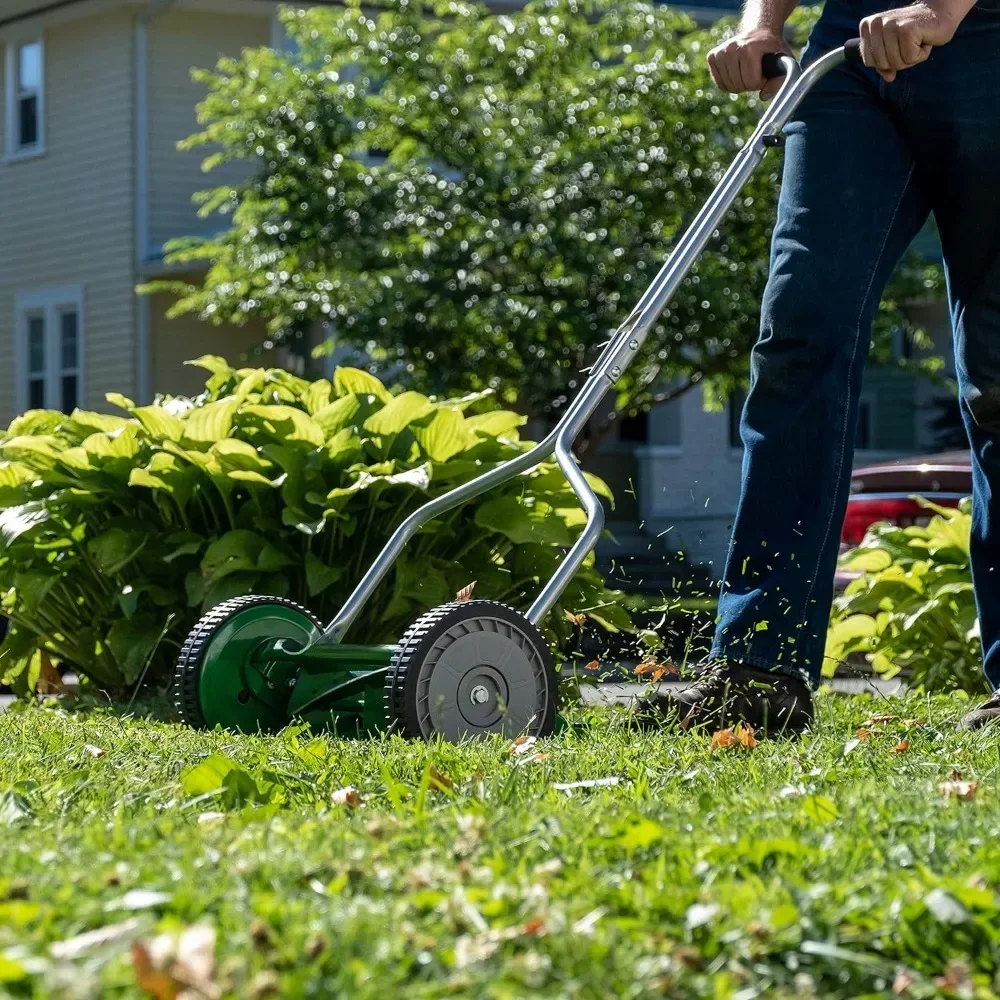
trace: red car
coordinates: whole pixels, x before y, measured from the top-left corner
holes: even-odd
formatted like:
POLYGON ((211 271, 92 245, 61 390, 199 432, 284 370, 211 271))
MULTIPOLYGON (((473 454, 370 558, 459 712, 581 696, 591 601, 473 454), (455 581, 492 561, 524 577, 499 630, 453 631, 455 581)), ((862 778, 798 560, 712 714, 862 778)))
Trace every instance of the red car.
MULTIPOLYGON (((925 456, 916 456, 858 467, 853 473, 847 510, 842 530, 841 545, 842 551, 859 544, 869 526, 880 521, 888 521, 904 526, 926 522, 930 514, 912 498, 919 495, 943 507, 956 507, 961 499, 972 494, 971 455, 965 450, 925 456)), ((854 574, 837 571, 837 588, 842 589, 854 574)))

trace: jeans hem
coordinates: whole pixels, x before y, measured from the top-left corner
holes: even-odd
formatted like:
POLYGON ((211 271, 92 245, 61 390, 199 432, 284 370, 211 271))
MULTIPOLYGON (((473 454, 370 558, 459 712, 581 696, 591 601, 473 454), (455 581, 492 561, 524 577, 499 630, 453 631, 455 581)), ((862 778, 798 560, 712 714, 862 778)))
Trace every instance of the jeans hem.
POLYGON ((709 661, 721 660, 738 663, 759 669, 792 677, 803 682, 813 691, 817 690, 819 686, 818 680, 813 677, 811 673, 801 668, 777 663, 770 659, 734 650, 728 650, 724 647, 718 648, 713 646, 709 655, 709 661))

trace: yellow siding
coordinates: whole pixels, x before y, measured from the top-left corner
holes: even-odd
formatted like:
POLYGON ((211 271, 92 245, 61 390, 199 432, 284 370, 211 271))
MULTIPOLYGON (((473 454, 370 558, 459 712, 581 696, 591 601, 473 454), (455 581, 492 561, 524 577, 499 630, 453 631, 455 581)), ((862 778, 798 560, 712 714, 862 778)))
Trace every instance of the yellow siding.
POLYGON ((151 298, 151 324, 150 347, 152 374, 151 380, 153 392, 177 395, 195 395, 201 390, 208 375, 204 370, 185 366, 184 362, 208 354, 220 355, 238 367, 268 367, 278 363, 272 352, 255 352, 265 339, 264 324, 255 321, 244 327, 215 327, 188 316, 170 320, 165 316, 171 300, 167 296, 159 294, 151 298))
POLYGON ((45 28, 46 153, 41 157, 0 164, 0 422, 10 420, 15 406, 14 345, 15 298, 18 294, 52 286, 83 285, 85 296, 84 360, 84 405, 98 406, 107 390, 135 391, 133 264, 132 35, 132 18, 127 8, 45 28))
POLYGON ((190 198, 196 192, 220 184, 237 181, 246 171, 244 166, 226 166, 206 175, 200 167, 208 151, 179 152, 175 145, 199 130, 195 109, 205 90, 190 79, 191 67, 214 69, 221 54, 237 57, 244 48, 270 44, 272 6, 261 4, 261 14, 238 16, 196 12, 186 9, 168 10, 152 23, 149 40, 151 205, 150 228, 151 250, 176 237, 212 234, 221 228, 221 219, 200 220, 190 198))

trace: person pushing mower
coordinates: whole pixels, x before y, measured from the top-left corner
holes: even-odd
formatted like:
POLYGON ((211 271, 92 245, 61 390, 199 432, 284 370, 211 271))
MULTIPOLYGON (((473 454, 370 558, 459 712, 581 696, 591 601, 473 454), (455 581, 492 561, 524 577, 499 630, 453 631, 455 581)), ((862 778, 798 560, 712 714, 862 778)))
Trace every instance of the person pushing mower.
MULTIPOLYGON (((997 530, 1000 495, 1000 0, 925 0, 889 10, 876 0, 828 0, 803 56, 804 65, 858 35, 863 65, 846 61, 817 81, 786 126, 783 177, 759 336, 751 357, 751 385, 740 424, 744 450, 741 491, 723 580, 715 638, 708 659, 685 689, 646 697, 636 717, 648 726, 673 718, 686 727, 724 728, 741 720, 766 733, 800 733, 813 719, 811 691, 820 679, 839 543, 849 490, 859 396, 874 314, 893 268, 932 213, 939 229, 946 270, 961 411, 972 450, 973 484, 971 563, 982 637, 985 673, 995 693, 963 721, 970 729, 1000 719, 1000 565, 997 530)), ((765 56, 789 52, 782 29, 798 0, 748 0, 738 34, 709 53, 708 64, 718 88, 731 93, 758 91, 767 99, 782 82, 764 77, 765 56)))

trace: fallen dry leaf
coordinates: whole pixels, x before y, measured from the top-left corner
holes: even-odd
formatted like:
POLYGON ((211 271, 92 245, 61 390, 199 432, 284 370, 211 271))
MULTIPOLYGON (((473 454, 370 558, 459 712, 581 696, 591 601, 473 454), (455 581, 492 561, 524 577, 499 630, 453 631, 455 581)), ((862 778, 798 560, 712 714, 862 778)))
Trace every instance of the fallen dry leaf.
POLYGON ((249 996, 254 1000, 262 1000, 267 997, 277 996, 280 992, 280 980, 276 972, 272 970, 263 970, 256 974, 249 987, 249 996))
POLYGON ((719 749, 734 745, 738 741, 732 728, 727 728, 713 733, 711 739, 711 749, 713 752, 719 749))
POLYGON ((893 752, 897 754, 903 754, 909 749, 910 741, 904 738, 905 739, 900 740, 893 749, 893 752))
POLYGON ((510 754, 519 756, 530 752, 534 745, 537 741, 537 737, 533 736, 518 736, 512 743, 509 749, 510 754))
POLYGON ((934 985, 944 990, 948 990, 960 994, 966 994, 971 997, 974 985, 971 979, 968 964, 958 959, 950 959, 946 965, 944 975, 934 978, 934 985))
POLYGON ((305 945, 305 953, 308 958, 312 960, 316 959, 327 950, 328 944, 326 939, 320 934, 317 933, 310 936, 305 945))
POLYGON ((91 951, 123 940, 138 933, 142 925, 138 918, 132 918, 123 922, 105 926, 52 944, 50 950, 52 957, 62 960, 71 960, 79 958, 91 951))
POLYGON ((254 919, 249 926, 249 936, 255 947, 259 949, 263 949, 271 947, 273 943, 271 930, 264 921, 258 919, 254 919))
POLYGON ((873 734, 871 730, 864 728, 858 728, 856 731, 856 738, 860 741, 864 741, 870 739, 873 734))
POLYGON ((899 718, 897 715, 889 714, 881 714, 875 715, 862 724, 862 728, 871 728, 877 725, 882 725, 888 722, 897 720, 899 718))
POLYGON ((212 1000, 221 996, 222 991, 213 979, 215 944, 215 931, 210 925, 196 924, 185 929, 178 935, 166 933, 145 941, 140 941, 133 945, 132 954, 137 984, 142 991, 156 1000, 195 1000, 200 997, 212 1000))
POLYGON ((655 670, 658 665, 655 660, 642 660, 634 669, 634 673, 639 676, 650 674, 655 670))
POLYGON ((455 598, 455 602, 466 602, 471 601, 477 581, 472 581, 472 582, 458 591, 455 598))
POLYGON ((49 653, 43 649, 39 651, 40 657, 40 669, 35 689, 38 695, 56 695, 65 693, 65 686, 59 673, 53 664, 49 653))
POLYGON ((938 787, 941 794, 948 798, 954 798, 960 801, 974 801, 979 786, 979 782, 974 780, 951 780, 942 783, 938 787))
POLYGON ((526 936, 539 936, 543 933, 545 925, 544 921, 540 918, 534 918, 526 923, 522 929, 522 934, 526 936))
POLYGON ((892 991, 895 996, 907 996, 909 989, 915 982, 915 978, 909 971, 904 969, 898 972, 893 982, 892 991))
POLYGON ((657 666, 653 671, 651 675, 651 681, 658 684, 667 673, 666 667, 661 666, 657 666))
POLYGON ((92 757, 97 758, 103 757, 107 754, 107 750, 90 744, 85 744, 84 751, 92 757))
POLYGON ((353 786, 347 786, 333 791, 332 800, 335 805, 343 805, 349 808, 355 808, 363 804, 364 800, 359 791, 353 786))
POLYGON ((595 671, 599 669, 600 665, 599 661, 595 659, 586 664, 584 667, 585 670, 590 671, 595 671))
POLYGON ((759 741, 755 737, 755 731, 752 726, 738 723, 734 730, 732 727, 714 732, 711 739, 711 750, 714 751, 729 747, 738 746, 744 749, 751 749, 757 745, 759 741))
POLYGON ((429 787, 433 789, 442 790, 450 790, 454 788, 454 782, 450 777, 433 767, 429 767, 429 787))
POLYGON ((567 620, 576 625, 582 627, 586 620, 586 615, 574 613, 568 610, 564 611, 567 620))

